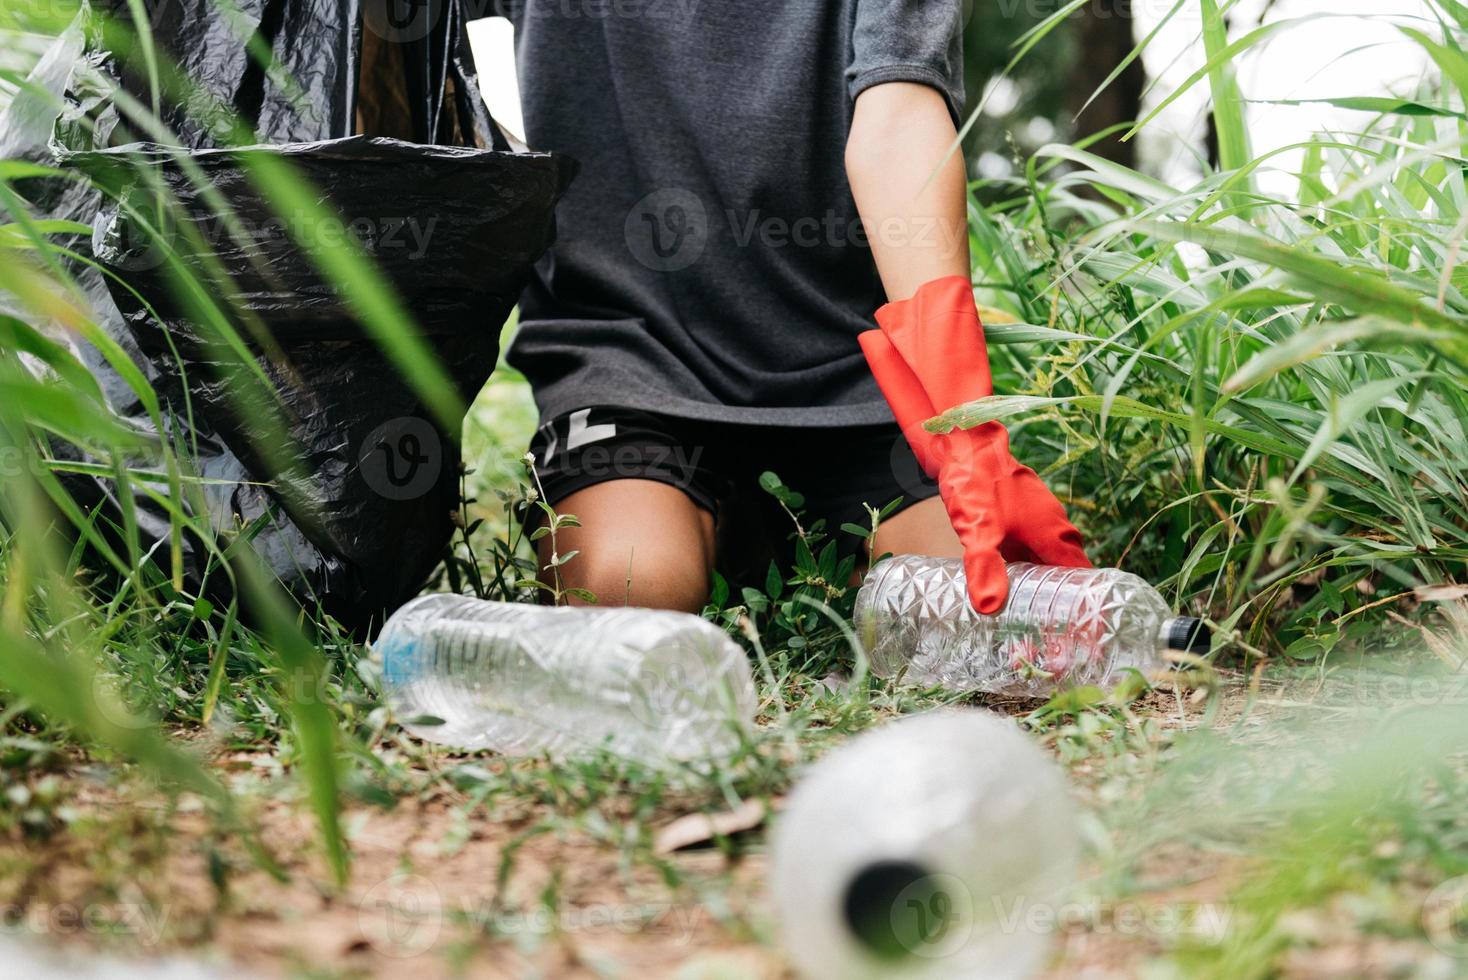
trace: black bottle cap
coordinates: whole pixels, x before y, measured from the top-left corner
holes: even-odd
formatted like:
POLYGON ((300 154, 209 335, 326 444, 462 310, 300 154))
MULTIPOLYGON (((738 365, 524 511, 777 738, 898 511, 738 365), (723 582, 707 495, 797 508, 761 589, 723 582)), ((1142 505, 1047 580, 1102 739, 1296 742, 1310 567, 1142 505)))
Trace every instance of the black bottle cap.
POLYGON ((1211 649, 1212 632, 1202 620, 1194 617, 1178 617, 1168 621, 1165 636, 1166 645, 1169 649, 1205 655, 1211 649))

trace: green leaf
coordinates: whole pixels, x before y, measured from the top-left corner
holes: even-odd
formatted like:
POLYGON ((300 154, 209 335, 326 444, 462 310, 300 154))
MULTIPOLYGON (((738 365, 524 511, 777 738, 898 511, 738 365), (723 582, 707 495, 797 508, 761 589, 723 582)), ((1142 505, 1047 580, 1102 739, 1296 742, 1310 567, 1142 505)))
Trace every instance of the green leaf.
POLYGON ((94 378, 67 348, 45 336, 29 324, 16 318, 0 314, 0 348, 24 352, 42 362, 79 394, 102 405, 102 393, 94 378))
POLYGON ((1187 223, 1141 221, 1130 224, 1133 229, 1163 241, 1192 243, 1221 254, 1247 257, 1281 270, 1291 282, 1321 298, 1358 314, 1374 313, 1410 327, 1426 326, 1449 332, 1455 338, 1468 338, 1468 322, 1424 303, 1423 298, 1393 283, 1378 271, 1349 266, 1325 257, 1299 244, 1288 245, 1252 232, 1233 231, 1187 223))
POLYGON ((91 236, 93 228, 89 225, 72 221, 53 219, 31 219, 24 228, 17 224, 0 224, 0 248, 33 251, 37 247, 31 233, 46 235, 76 235, 91 236))
POLYGON ((1316 638, 1312 636, 1306 636, 1298 639, 1289 644, 1284 651, 1284 655, 1292 659, 1311 661, 1318 659, 1325 651, 1324 645, 1316 638))
POLYGON ((1084 685, 1062 690, 1052 696, 1042 709, 1048 713, 1075 715, 1106 701, 1106 693, 1100 688, 1093 685, 1084 685))
POLYGON ((772 561, 769 566, 765 581, 765 592, 772 600, 777 600, 781 597, 784 587, 784 580, 776 563, 772 561))
POLYGON ((831 540, 822 550, 818 562, 819 576, 829 583, 836 584, 835 575, 837 562, 839 557, 836 542, 831 540))
POLYGON ((1379 341, 1414 341, 1452 339, 1447 333, 1404 329, 1400 325, 1378 317, 1362 317, 1357 319, 1324 322, 1296 333, 1258 353, 1223 383, 1224 391, 1238 391, 1260 383, 1282 372, 1311 360, 1338 346, 1364 339, 1379 341))
MULTIPOLYGON (((992 396, 956 407, 926 422, 924 428, 937 433, 950 432, 957 428, 970 428, 1041 408, 1069 405, 1082 410, 1099 413, 1105 411, 1114 417, 1146 419, 1161 422, 1191 432, 1196 424, 1208 433, 1253 450, 1287 459, 1298 459, 1304 450, 1302 445, 1284 440, 1273 435, 1223 423, 1211 418, 1196 420, 1188 414, 1159 409, 1125 396, 1082 395, 1067 397, 1016 396, 992 396)), ((1322 459, 1316 465, 1339 476, 1348 472, 1335 461, 1322 459)))
POLYGON ((234 634, 237 617, 237 603, 232 602, 227 609, 225 621, 215 644, 203 696, 203 705, 201 711, 201 722, 206 725, 210 722, 222 687, 226 671, 230 640, 234 634))
MULTIPOLYGON (((36 178, 54 178, 75 179, 76 175, 68 171, 27 161, 10 159, 11 160, 0 160, 0 181, 15 181, 36 178)), ((87 230, 88 235, 91 230, 89 226, 87 230)))
POLYGON ((1224 170, 1237 171, 1247 167, 1252 157, 1249 135, 1244 118, 1242 96, 1235 77, 1233 50, 1228 43, 1227 24, 1215 0, 1200 0, 1203 14, 1203 38, 1208 61, 1207 70, 1211 92, 1220 165, 1224 170))
POLYGON ((1413 100, 1387 97, 1340 97, 1303 100, 1253 100, 1261 104, 1300 106, 1315 104, 1324 104, 1351 110, 1374 112, 1386 115, 1422 116, 1434 116, 1463 119, 1468 119, 1468 115, 1458 111, 1413 100))
POLYGON ((1392 394, 1415 379, 1416 375, 1402 375, 1395 377, 1381 379, 1358 386, 1347 394, 1333 398, 1315 434, 1305 452, 1301 455, 1290 479, 1297 480, 1331 443, 1351 431, 1366 413, 1378 407, 1392 394))
POLYGON ((1207 62, 1174 89, 1124 136, 1128 140, 1205 78, 1209 79, 1213 91, 1215 110, 1222 104, 1226 119, 1220 121, 1220 129, 1227 127, 1227 133, 1221 132, 1220 137, 1229 140, 1229 155, 1225 157, 1221 154, 1224 170, 1237 169, 1249 163, 1247 135, 1243 128, 1240 97, 1229 66, 1240 55, 1278 33, 1321 17, 1343 15, 1318 13, 1276 21, 1260 26, 1238 40, 1228 44, 1223 19, 1214 0, 1200 0, 1204 5, 1204 34, 1207 62))
POLYGON ((1445 77, 1457 88, 1460 96, 1468 100, 1468 58, 1460 51, 1441 45, 1425 34, 1413 28, 1399 25, 1401 32, 1416 41, 1427 53, 1443 72, 1445 77))
POLYGON ((730 595, 730 588, 727 580, 715 569, 712 573, 712 585, 709 603, 716 610, 725 608, 730 595))
POLYGON ((815 574, 818 570, 814 556, 810 549, 808 541, 802 536, 795 541, 795 570, 806 575, 815 574))

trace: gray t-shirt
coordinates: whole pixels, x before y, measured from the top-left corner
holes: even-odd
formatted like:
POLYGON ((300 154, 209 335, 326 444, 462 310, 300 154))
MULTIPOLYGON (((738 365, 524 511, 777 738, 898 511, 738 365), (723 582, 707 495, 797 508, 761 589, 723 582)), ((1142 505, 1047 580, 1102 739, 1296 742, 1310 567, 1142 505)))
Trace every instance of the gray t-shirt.
POLYGON ((846 178, 844 154, 856 94, 880 82, 927 83, 942 92, 957 119, 963 105, 961 43, 963 0, 499 0, 514 23, 528 143, 536 149, 564 152, 580 160, 582 171, 558 208, 558 241, 521 299, 521 325, 508 360, 530 378, 541 413, 547 418, 592 405, 631 407, 687 418, 780 425, 827 426, 891 421, 855 340, 885 297, 846 178))

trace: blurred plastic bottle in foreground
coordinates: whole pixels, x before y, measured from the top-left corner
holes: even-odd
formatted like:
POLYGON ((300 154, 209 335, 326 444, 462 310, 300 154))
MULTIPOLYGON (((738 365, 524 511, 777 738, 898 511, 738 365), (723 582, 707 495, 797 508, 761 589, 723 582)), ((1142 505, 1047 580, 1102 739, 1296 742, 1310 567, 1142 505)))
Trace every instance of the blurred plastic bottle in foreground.
POLYGON ((1060 919, 1059 905, 1075 878, 1079 849, 1079 827, 1064 776, 1046 754, 1007 719, 979 710, 951 710, 911 717, 862 735, 826 756, 798 783, 775 829, 772 847, 774 900, 789 955, 802 974, 814 980, 866 978, 962 978, 973 980, 1028 977, 1043 965, 1060 919))
POLYGON ((1010 594, 1003 611, 990 617, 976 613, 968 599, 961 560, 901 555, 878 563, 867 575, 856 601, 856 622, 877 676, 891 678, 906 667, 905 683, 1022 696, 1047 696, 1060 689, 1082 685, 1110 686, 1120 681, 1129 667, 1147 675, 1164 666, 1166 650, 1208 652, 1210 630, 1199 619, 1175 616, 1157 591, 1139 577, 1114 569, 1084 569, 1009 563, 1010 594))
POLYGON ((693 615, 631 608, 571 608, 485 601, 458 595, 438 594, 416 598, 391 616, 372 647, 382 660, 384 693, 406 729, 423 739, 469 749, 490 749, 514 755, 548 751, 563 755, 600 747, 640 761, 691 760, 732 753, 752 726, 755 697, 747 655, 715 625, 693 615))

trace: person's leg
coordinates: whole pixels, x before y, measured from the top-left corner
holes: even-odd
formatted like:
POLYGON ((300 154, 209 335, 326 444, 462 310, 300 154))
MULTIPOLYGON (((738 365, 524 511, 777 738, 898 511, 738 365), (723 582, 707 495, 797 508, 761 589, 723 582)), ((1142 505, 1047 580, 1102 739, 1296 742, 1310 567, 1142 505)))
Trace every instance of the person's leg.
POLYGON ((888 553, 895 555, 915 554, 946 558, 963 558, 962 546, 940 497, 931 497, 914 503, 880 522, 875 539, 875 551, 878 556, 888 553))
POLYGON ((939 496, 936 483, 923 473, 904 437, 895 425, 787 431, 768 442, 786 449, 777 461, 788 486, 806 496, 808 522, 824 517, 827 531, 848 552, 863 550, 858 539, 840 529, 845 523, 867 528, 871 524, 867 506, 880 510, 900 498, 900 509, 879 521, 872 555, 863 555, 853 576, 859 582, 869 558, 888 554, 919 554, 945 558, 962 556, 963 550, 939 496))
MULTIPOLYGON (((554 506, 558 513, 575 515, 580 525, 557 530, 553 544, 549 534, 538 541, 542 581, 549 581, 557 570, 548 568, 553 552, 576 555, 558 568, 561 588, 590 591, 601 606, 629 605, 697 612, 707 601, 714 546, 714 517, 680 489, 661 482, 641 479, 615 479, 572 493, 554 506)), ((572 595, 570 604, 583 604, 583 600, 572 595)))
MULTIPOLYGON (((574 515, 579 526, 565 526, 538 539, 539 579, 565 590, 587 590, 603 606, 631 605, 697 611, 707 599, 714 546, 714 514, 721 491, 721 478, 700 449, 710 441, 698 426, 637 410, 597 407, 576 410, 545 423, 531 442, 537 477, 546 499, 559 515, 574 515), (555 555, 573 556, 550 568, 555 555)), ((568 601, 579 604, 587 600, 569 595, 568 601)))

